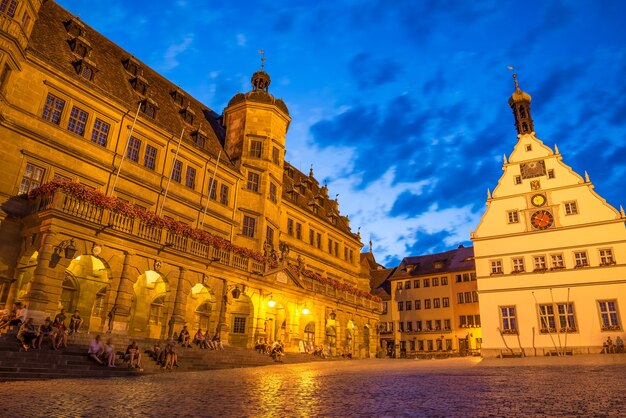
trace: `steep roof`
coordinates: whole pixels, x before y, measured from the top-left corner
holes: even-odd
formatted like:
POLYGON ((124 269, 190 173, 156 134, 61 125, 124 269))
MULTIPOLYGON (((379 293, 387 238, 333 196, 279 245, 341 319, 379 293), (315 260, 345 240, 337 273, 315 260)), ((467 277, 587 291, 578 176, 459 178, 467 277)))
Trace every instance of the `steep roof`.
POLYGON ((465 247, 461 246, 456 249, 440 253, 416 256, 405 257, 391 279, 397 279, 409 277, 460 271, 475 270, 474 253, 473 247, 465 247))
POLYGON ((204 147, 198 149, 216 156, 223 147, 224 134, 219 115, 207 106, 195 99, 158 73, 135 58, 130 54, 64 9, 53 1, 45 1, 41 8, 30 39, 29 52, 70 77, 103 95, 108 96, 120 105, 127 108, 134 114, 140 100, 148 98, 155 102, 158 107, 155 119, 144 117, 177 137, 185 127, 185 139, 192 143, 188 136, 199 128, 208 137, 204 147), (71 42, 77 37, 68 31, 66 25, 74 19, 85 30, 81 36, 91 48, 91 52, 87 55, 88 60, 94 64, 97 70, 92 82, 80 77, 75 67, 76 63, 81 57, 72 51, 71 42), (127 71, 123 62, 131 57, 140 65, 136 75, 146 80, 149 87, 144 96, 133 89, 130 81, 136 76, 127 71), (194 117, 193 124, 185 123, 180 112, 188 106, 194 117), (182 107, 174 101, 172 93, 177 90, 184 95, 182 107))
POLYGON ((370 293, 380 297, 384 300, 390 300, 391 296, 391 284, 389 279, 393 274, 396 270, 396 268, 386 268, 388 269, 374 270, 370 271, 370 293))

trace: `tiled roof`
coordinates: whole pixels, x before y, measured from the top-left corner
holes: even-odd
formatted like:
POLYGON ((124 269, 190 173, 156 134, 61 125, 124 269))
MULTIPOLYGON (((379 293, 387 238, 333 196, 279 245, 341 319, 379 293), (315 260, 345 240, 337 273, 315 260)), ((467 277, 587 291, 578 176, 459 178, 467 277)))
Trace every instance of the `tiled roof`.
POLYGON ((352 233, 347 218, 340 215, 337 201, 328 198, 328 190, 326 186, 319 187, 319 183, 311 174, 306 175, 287 162, 284 163, 283 188, 282 195, 284 200, 294 203, 301 208, 306 210, 314 216, 329 223, 341 231, 352 234, 356 239, 357 235, 352 233), (318 213, 314 215, 313 208, 317 206, 318 213), (333 223, 333 218, 337 220, 333 223))
MULTIPOLYGON (((45 1, 41 8, 31 36, 29 47, 30 52, 65 74, 99 93, 110 97, 114 101, 129 109, 134 114, 140 100, 147 97, 157 103, 158 109, 154 122, 177 138, 185 127, 185 138, 189 138, 190 134, 202 125, 201 130, 208 136, 204 150, 216 156, 223 147, 224 130, 221 124, 220 115, 198 101, 149 67, 133 57, 140 65, 138 75, 144 78, 149 86, 145 96, 141 95, 132 88, 130 81, 134 76, 125 69, 123 61, 133 56, 83 22, 85 31, 82 36, 92 48, 91 52, 87 57, 98 69, 92 82, 79 76, 74 65, 80 57, 73 53, 69 43, 75 36, 67 32, 66 25, 74 16, 53 1, 45 1), (194 122, 190 125, 183 121, 180 111, 188 106, 195 115, 194 122), (174 101, 171 93, 177 89, 184 94, 184 103, 182 107, 174 101)), ((231 164, 225 159, 221 159, 226 164, 231 164)), ((151 120, 145 115, 145 120, 151 120)))
POLYGON ((380 297, 384 300, 389 300, 391 293, 391 285, 388 279, 396 270, 396 268, 386 268, 388 269, 374 270, 370 271, 370 283, 371 293, 380 297))
POLYGON ((409 277, 443 273, 448 272, 475 270, 474 254, 473 247, 464 247, 460 246, 459 248, 441 253, 418 256, 405 257, 391 279, 397 279, 409 277))

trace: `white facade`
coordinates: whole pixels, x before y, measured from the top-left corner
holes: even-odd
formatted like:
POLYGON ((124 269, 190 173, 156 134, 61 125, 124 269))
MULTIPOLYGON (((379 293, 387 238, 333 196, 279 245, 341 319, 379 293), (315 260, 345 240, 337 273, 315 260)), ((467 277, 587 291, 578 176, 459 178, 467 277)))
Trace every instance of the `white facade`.
MULTIPOLYGON (((541 355, 560 352, 585 353, 601 352, 603 342, 610 336, 614 342, 617 336, 625 337, 621 310, 626 309, 626 217, 597 194, 587 175, 581 176, 564 163, 558 149, 552 150, 536 137, 534 132, 521 132, 510 158, 504 158, 503 174, 487 202, 487 208, 473 236, 483 335, 482 355, 487 356, 522 352, 526 355, 541 355)), ((524 104, 529 115, 530 96, 517 89, 510 101, 518 122, 517 105, 524 104)))

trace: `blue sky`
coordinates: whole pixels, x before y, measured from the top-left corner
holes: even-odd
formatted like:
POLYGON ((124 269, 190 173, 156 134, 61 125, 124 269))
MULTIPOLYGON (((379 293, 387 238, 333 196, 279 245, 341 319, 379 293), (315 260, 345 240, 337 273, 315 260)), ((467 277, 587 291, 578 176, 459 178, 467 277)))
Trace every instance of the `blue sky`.
POLYGON ((61 0, 60 4, 219 113, 236 92, 249 90, 250 75, 259 68, 258 49, 265 49, 271 81, 270 92, 286 101, 293 119, 287 138, 287 160, 305 172, 312 163, 317 179, 327 180, 331 195, 339 193, 340 210, 350 217, 354 231, 360 226, 365 249, 371 237, 378 262, 393 267, 405 256, 446 250, 469 242, 469 230, 475 228, 484 209, 487 188, 494 188, 501 173, 502 155, 511 153, 517 137, 507 100, 514 88, 507 66, 515 66, 522 88, 533 96, 532 109, 537 136, 550 146, 557 144, 565 162, 580 173, 587 170, 599 193, 615 206, 626 205, 626 53, 626 1, 494 1, 429 0, 401 1, 336 0, 332 2, 290 1, 122 1, 61 0))

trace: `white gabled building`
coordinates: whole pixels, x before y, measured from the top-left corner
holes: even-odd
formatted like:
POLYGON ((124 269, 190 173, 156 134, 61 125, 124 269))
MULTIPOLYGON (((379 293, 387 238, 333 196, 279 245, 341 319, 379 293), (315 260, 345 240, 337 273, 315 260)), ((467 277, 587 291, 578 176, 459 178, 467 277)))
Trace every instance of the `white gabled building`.
POLYGON ((504 157, 503 173, 492 193, 488 194, 486 211, 471 238, 474 244, 483 338, 482 356, 520 353, 538 355, 561 353, 593 353, 601 351, 603 342, 610 336, 614 342, 618 336, 624 337, 622 310, 626 309, 626 217, 623 210, 618 211, 597 194, 587 174, 581 176, 565 164, 556 146, 553 150, 536 137, 530 110, 531 96, 520 90, 515 76, 515 91, 509 100, 515 119, 519 138, 510 157, 504 157))

